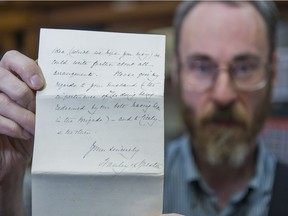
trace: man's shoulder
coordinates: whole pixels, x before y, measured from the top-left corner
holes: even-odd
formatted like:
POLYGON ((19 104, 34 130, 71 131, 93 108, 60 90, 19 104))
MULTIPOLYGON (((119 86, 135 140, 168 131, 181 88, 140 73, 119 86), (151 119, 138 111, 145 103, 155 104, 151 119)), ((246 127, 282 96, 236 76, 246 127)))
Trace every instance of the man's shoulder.
POLYGON ((274 185, 274 189, 280 185, 282 185, 282 190, 284 186, 287 190, 285 190, 285 194, 286 193, 288 192, 288 183, 287 185, 288 179, 288 164, 284 163, 280 161, 277 161, 276 166, 275 174, 274 185))
POLYGON ((185 134, 186 135, 182 135, 166 144, 165 151, 165 161, 166 167, 170 167, 183 157, 183 154, 182 156, 186 143, 187 145, 188 140, 188 136, 185 134))
POLYGON ((288 179, 288 165, 280 162, 277 162, 275 176, 271 201, 269 213, 269 216, 272 216, 276 215, 278 216, 287 215, 288 209, 287 201, 288 197, 288 183, 287 185, 288 179))
POLYGON ((179 154, 184 143, 187 139, 187 135, 182 135, 172 140, 166 144, 165 149, 165 154, 166 158, 168 156, 172 156, 176 154, 179 154))

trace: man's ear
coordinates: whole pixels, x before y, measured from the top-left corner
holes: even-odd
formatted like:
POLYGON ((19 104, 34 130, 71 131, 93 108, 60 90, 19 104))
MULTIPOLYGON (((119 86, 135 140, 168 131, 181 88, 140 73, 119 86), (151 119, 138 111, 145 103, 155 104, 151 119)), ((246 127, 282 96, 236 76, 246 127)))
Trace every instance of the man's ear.
POLYGON ((174 89, 178 89, 180 84, 179 81, 180 83, 179 70, 179 59, 178 57, 174 52, 172 60, 171 72, 171 76, 172 86, 174 89))
POLYGON ((278 67, 279 59, 278 52, 275 51, 272 55, 272 60, 271 65, 272 63, 271 68, 272 66, 271 71, 271 82, 273 86, 275 86, 278 75, 278 67))

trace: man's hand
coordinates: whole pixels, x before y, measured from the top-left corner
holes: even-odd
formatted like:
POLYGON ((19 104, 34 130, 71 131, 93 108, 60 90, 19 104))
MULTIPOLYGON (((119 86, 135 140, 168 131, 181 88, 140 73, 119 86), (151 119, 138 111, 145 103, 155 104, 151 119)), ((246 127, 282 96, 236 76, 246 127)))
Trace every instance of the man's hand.
POLYGON ((0 62, 0 215, 21 215, 22 191, 22 183, 26 167, 31 158, 33 146, 33 139, 35 127, 35 91, 44 87, 44 79, 40 69, 35 61, 16 51, 10 51, 5 54, 0 62))
POLYGON ((176 214, 163 214, 161 215, 159 216, 182 216, 184 215, 176 214))

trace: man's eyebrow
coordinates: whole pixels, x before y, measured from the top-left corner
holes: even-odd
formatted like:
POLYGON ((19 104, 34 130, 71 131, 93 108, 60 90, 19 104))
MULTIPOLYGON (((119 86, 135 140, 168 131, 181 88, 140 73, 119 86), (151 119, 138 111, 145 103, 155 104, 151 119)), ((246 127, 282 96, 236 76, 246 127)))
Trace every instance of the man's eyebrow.
POLYGON ((232 62, 239 61, 243 61, 247 60, 258 61, 258 62, 260 61, 260 57, 256 55, 249 53, 243 53, 245 54, 241 54, 235 57, 234 57, 232 62))
MULTIPOLYGON (((247 60, 258 61, 258 62, 260 61, 260 57, 257 55, 249 53, 245 53, 235 56, 232 60, 232 62, 239 61, 243 61, 247 60)), ((194 55, 190 55, 187 57, 187 61, 213 61, 214 63, 214 59, 207 55, 203 54, 192 54, 194 55)))
POLYGON ((196 60, 201 61, 199 60, 204 61, 212 61, 214 60, 210 57, 206 55, 202 54, 193 54, 195 55, 191 55, 187 57, 188 62, 189 61, 194 61, 196 60))

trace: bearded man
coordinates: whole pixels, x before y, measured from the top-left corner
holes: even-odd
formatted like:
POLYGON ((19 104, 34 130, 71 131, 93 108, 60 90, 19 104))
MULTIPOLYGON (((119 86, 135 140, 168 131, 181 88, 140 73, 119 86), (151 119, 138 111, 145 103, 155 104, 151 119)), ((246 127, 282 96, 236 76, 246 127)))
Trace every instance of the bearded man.
POLYGON ((275 81, 277 57, 275 50, 275 33, 277 17, 275 6, 271 1, 240 2, 232 1, 221 2, 189 1, 181 4, 175 16, 175 49, 173 79, 174 85, 178 87, 182 105, 183 117, 187 127, 187 133, 168 147, 166 158, 164 206, 164 211, 168 213, 177 213, 185 215, 261 216, 268 215, 272 194, 276 163, 276 159, 265 150, 263 145, 257 138, 268 113, 272 89, 275 81))
MULTIPOLYGON (((272 1, 241 2, 231 1, 224 2, 187 1, 180 5, 175 18, 175 49, 173 81, 178 88, 182 102, 183 114, 188 133, 170 145, 167 151, 165 169, 164 212, 182 214, 189 216, 219 215, 224 216, 261 216, 270 215, 281 216, 287 214, 287 205, 276 202, 277 206, 273 208, 274 193, 285 201, 283 195, 287 194, 288 177, 286 177, 284 193, 279 196, 279 190, 274 190, 278 177, 279 164, 276 159, 267 153, 263 145, 257 138, 268 112, 272 89, 276 75, 277 56, 275 50, 276 11, 272 1)), ((22 184, 26 166, 31 159, 35 126, 35 96, 34 92, 43 88, 45 82, 41 70, 33 60, 16 51, 8 51, 0 62, 0 215, 11 216, 22 216, 22 184)))

